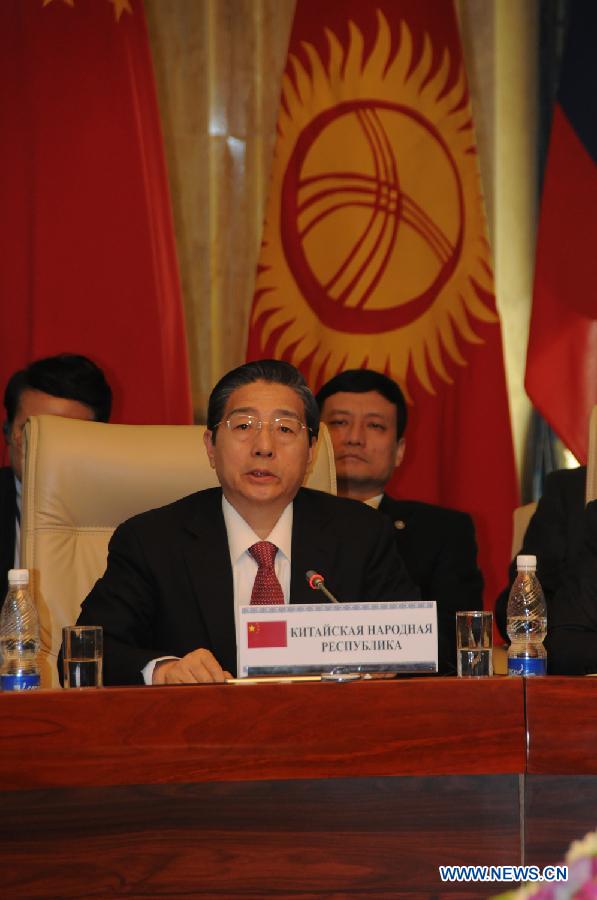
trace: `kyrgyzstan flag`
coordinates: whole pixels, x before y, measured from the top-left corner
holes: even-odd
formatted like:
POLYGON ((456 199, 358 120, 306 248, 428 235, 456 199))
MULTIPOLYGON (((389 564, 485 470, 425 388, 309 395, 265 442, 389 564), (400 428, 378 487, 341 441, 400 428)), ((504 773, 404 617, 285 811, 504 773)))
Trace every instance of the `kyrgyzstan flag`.
POLYGON ((287 647, 287 625, 286 621, 259 621, 259 622, 247 622, 247 645, 249 649, 283 647, 287 647))
POLYGON ((527 358, 525 386, 533 403, 579 460, 586 463, 589 414, 597 399, 597 122, 595 95, 597 91, 597 4, 591 0, 575 0, 570 5, 570 17, 553 120, 543 192, 537 248, 533 304, 527 358))
POLYGON ((374 4, 353 0, 298 0, 284 79, 271 187, 250 324, 248 359, 274 355, 299 365, 313 389, 344 368, 368 367, 388 373, 401 383, 410 403, 406 458, 389 490, 402 496, 462 509, 474 514, 490 606, 503 582, 510 556, 512 510, 518 499, 499 321, 493 293, 493 279, 470 104, 455 10, 450 0, 380 0, 374 4))
POLYGON ((142 0, 2 0, 0 7, 0 281, 0 384, 2 391, 9 375, 33 359, 65 351, 88 355, 103 368, 114 390, 114 420, 135 423, 190 423, 191 409, 186 343, 169 196, 153 71, 142 0))

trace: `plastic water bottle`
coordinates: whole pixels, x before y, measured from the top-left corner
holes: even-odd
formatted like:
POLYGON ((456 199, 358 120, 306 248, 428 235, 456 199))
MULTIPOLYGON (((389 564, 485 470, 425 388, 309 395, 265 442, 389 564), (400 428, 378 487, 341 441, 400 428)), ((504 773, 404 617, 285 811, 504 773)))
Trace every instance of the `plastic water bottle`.
POLYGON ((8 574, 9 589, 0 614, 0 650, 1 654, 0 675, 0 688, 5 691, 16 691, 36 689, 40 687, 40 677, 37 659, 39 644, 39 620, 37 611, 29 592, 29 572, 25 569, 11 569, 8 574))
POLYGON ((547 628, 546 605, 542 589, 536 574, 536 555, 518 555, 517 560, 517 575, 510 592, 507 608, 507 630, 511 643, 508 653, 508 674, 530 676, 545 675, 547 656, 543 643, 547 628))

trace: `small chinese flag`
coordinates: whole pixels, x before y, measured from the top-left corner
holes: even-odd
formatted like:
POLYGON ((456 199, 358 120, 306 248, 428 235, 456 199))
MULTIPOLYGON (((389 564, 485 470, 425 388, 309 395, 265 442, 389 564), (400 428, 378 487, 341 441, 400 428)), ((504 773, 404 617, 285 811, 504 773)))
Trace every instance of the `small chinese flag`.
POLYGON ((248 648, 287 647, 287 625, 286 621, 262 621, 260 622, 249 622, 247 626, 247 642, 248 648))

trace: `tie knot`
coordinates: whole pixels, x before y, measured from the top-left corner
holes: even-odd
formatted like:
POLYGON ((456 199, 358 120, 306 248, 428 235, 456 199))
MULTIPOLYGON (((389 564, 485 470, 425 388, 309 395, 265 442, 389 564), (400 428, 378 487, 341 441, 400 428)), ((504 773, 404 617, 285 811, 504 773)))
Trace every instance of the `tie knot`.
POLYGON ((276 545, 268 541, 260 541, 249 547, 249 552, 256 561, 260 567, 265 566, 263 567, 273 568, 274 561, 278 548, 276 545))

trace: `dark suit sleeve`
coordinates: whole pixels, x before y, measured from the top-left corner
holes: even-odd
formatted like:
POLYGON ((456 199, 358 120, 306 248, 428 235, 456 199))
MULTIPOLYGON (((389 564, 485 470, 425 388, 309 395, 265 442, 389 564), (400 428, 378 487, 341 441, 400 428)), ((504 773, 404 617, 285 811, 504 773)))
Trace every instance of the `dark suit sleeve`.
POLYGON ((458 610, 482 608, 483 576, 477 564, 477 549, 474 525, 471 516, 464 512, 410 500, 395 500, 385 495, 378 510, 394 524, 395 543, 413 580, 418 584, 423 599, 435 601, 437 605, 438 633, 438 661, 440 674, 452 674, 456 667, 455 634, 455 617, 458 610))
POLYGON ((568 675, 597 673, 597 501, 592 501, 583 513, 584 539, 582 549, 574 564, 565 575, 548 608, 548 637, 546 643, 548 654, 548 670, 550 674, 568 675))
POLYGON ((294 504, 293 523, 291 603, 312 603, 321 601, 308 586, 305 576, 307 570, 313 569, 322 573, 331 592, 340 602, 397 601, 419 599, 420 595, 395 547, 392 526, 386 518, 360 501, 336 497, 304 488, 298 494, 294 504))
MULTIPOLYGON (((523 545, 517 554, 531 554, 537 556, 537 575, 544 591, 549 613, 550 603, 566 576, 567 564, 570 558, 569 519, 574 512, 570 510, 570 492, 567 487, 570 482, 562 477, 563 472, 555 472, 546 478, 543 495, 527 528, 523 541, 523 545)), ((497 599, 495 609, 496 622, 503 637, 507 641, 506 620, 507 604, 510 590, 516 576, 516 557, 510 563, 508 584, 497 599)))
POLYGON ((456 612, 462 610, 483 609, 483 576, 477 565, 477 549, 474 525, 469 514, 453 512, 443 545, 439 550, 431 570, 428 585, 429 598, 437 601, 439 652, 439 671, 445 674, 454 672, 456 667, 455 636, 456 612))
POLYGON ((363 598, 368 600, 389 601, 406 601, 420 599, 420 592, 408 573, 402 559, 399 555, 395 544, 393 527, 385 516, 375 516, 373 520, 377 526, 377 534, 372 531, 371 549, 365 575, 366 580, 363 598))
POLYGON ((168 653, 154 646, 152 623, 155 619, 156 604, 155 591, 142 548, 131 522, 126 522, 115 530, 109 544, 108 559, 106 572, 97 582, 83 603, 78 623, 82 625, 102 625, 104 634, 104 684, 126 684, 143 683, 141 671, 150 660, 168 653))
POLYGON ((430 580, 431 598, 442 597, 442 606, 446 611, 455 614, 456 610, 482 609, 483 576, 477 564, 477 549, 474 525, 469 514, 459 513, 450 524, 450 531, 443 546, 437 556, 430 580))

